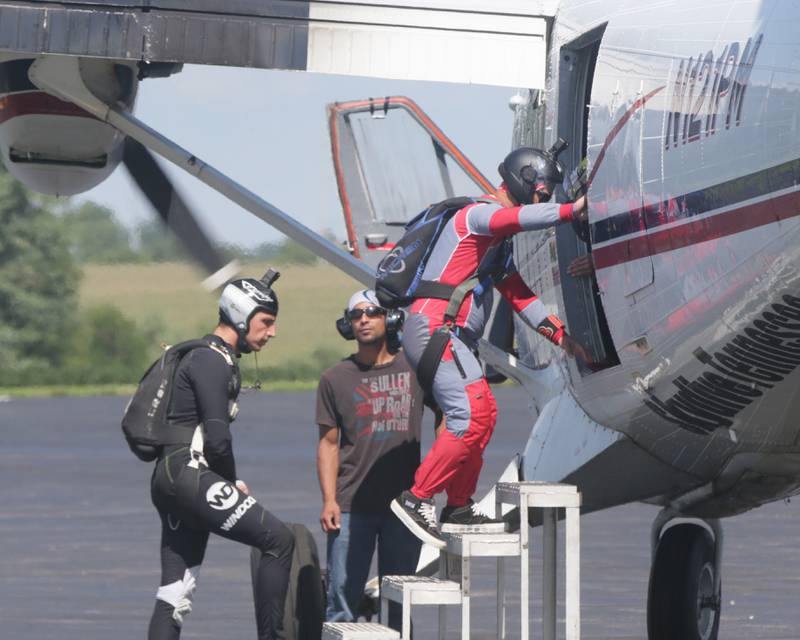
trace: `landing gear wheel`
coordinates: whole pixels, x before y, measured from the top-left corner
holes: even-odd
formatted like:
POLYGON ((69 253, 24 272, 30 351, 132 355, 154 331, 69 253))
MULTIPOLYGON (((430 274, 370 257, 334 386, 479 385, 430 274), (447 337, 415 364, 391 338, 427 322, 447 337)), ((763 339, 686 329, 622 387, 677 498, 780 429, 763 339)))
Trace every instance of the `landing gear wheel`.
POLYGON ((720 590, 715 591, 715 550, 713 538, 706 529, 692 524, 679 524, 667 529, 658 543, 650 577, 648 597, 648 640, 717 640, 720 615, 720 590))
MULTIPOLYGON (((325 612, 325 593, 320 568, 318 550, 312 535, 306 527, 300 524, 285 523, 287 527, 292 531, 295 541, 284 615, 282 638, 286 640, 320 640, 325 612)), ((255 597, 255 576, 257 572, 261 555, 260 550, 253 548, 251 554, 251 569, 255 597)), ((263 630, 259 630, 260 638, 263 630)))

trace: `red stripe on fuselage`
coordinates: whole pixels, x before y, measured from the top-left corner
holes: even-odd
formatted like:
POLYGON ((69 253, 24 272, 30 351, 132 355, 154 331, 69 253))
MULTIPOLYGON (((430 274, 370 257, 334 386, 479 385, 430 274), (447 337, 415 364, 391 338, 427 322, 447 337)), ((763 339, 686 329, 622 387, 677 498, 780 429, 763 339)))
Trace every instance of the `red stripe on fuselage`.
POLYGON ((607 268, 638 259, 687 247, 693 245, 731 235, 800 215, 800 192, 793 192, 744 206, 668 229, 664 229, 602 247, 598 247, 593 250, 594 262, 597 269, 607 268))
POLYGON ((31 91, 8 94, 0 96, 0 125, 16 116, 33 115, 55 115, 94 118, 91 114, 71 103, 63 101, 51 95, 41 91, 31 91))

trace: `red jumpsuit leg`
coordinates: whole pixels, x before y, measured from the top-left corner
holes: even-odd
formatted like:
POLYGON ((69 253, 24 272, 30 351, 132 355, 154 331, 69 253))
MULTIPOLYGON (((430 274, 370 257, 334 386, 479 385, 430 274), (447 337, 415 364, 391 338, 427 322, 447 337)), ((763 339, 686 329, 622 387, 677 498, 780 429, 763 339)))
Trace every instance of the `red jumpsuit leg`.
POLYGON ((415 474, 415 483, 411 490, 413 494, 420 498, 430 498, 444 490, 448 491, 448 503, 452 506, 462 506, 468 503, 476 487, 483 461, 482 454, 491 437, 496 421, 496 404, 486 380, 482 378, 463 387, 469 409, 469 426, 460 436, 455 434, 446 428, 436 440, 415 474))
POLYGON ((471 422, 469 430, 464 434, 463 440, 469 451, 469 456, 456 471, 446 488, 448 496, 448 505, 455 507, 466 505, 474 494, 483 464, 483 452, 491 438, 496 423, 497 411, 495 399, 486 380, 483 379, 468 386, 466 390, 470 400, 471 414, 471 422))

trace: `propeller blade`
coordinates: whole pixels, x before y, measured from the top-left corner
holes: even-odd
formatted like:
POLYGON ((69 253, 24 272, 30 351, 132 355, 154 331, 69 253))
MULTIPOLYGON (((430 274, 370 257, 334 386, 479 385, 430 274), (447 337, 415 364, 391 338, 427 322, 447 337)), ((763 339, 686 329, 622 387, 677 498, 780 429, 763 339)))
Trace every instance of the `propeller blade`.
POLYGON ((124 143, 123 162, 133 179, 151 203, 167 227, 175 234, 189 254, 210 275, 202 284, 207 289, 212 290, 222 285, 239 271, 238 262, 234 261, 226 264, 222 256, 212 244, 185 203, 153 156, 143 145, 127 136, 124 143))

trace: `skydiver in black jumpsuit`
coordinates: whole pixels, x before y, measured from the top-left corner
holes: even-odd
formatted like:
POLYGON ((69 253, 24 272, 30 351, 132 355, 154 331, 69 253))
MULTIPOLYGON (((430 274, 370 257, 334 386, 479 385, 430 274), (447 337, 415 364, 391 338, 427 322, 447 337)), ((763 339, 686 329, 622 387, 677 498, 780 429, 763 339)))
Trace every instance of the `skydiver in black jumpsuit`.
POLYGON ((260 640, 280 638, 294 542, 292 534, 283 523, 256 502, 243 482, 237 480, 229 424, 235 416, 235 402, 241 385, 236 360, 240 353, 260 349, 273 334, 278 298, 262 281, 247 279, 234 281, 226 286, 220 300, 220 326, 204 338, 210 348, 195 348, 184 357, 176 371, 169 419, 192 436, 191 444, 165 445, 152 476, 151 495, 162 522, 161 553, 162 575, 149 628, 148 640, 175 640, 179 638, 184 616, 191 611, 193 593, 210 532, 258 548, 262 554, 255 584, 257 625, 260 640))

